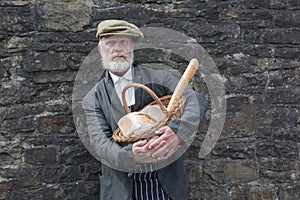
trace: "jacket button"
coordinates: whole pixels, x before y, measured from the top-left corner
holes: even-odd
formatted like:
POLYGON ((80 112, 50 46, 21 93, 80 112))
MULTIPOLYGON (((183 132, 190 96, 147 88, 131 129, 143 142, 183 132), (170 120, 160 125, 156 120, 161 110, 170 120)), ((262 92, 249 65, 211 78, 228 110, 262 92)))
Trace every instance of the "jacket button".
POLYGON ((129 174, 128 172, 128 177, 132 177, 133 174, 130 172, 129 174))

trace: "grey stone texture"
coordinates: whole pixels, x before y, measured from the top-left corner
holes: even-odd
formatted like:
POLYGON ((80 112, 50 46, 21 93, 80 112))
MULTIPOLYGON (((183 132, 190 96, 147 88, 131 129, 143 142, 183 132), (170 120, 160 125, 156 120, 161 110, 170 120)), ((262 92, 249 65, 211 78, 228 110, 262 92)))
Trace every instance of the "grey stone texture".
MULTIPOLYGON (((162 0, 158 1, 142 0, 118 0, 96 1, 65 0, 55 1, 50 0, 20 1, 7 0, 0 2, 0 168, 0 199, 14 200, 29 199, 99 199, 99 182, 98 177, 101 167, 100 162, 90 154, 82 143, 75 127, 72 114, 72 91, 76 75, 83 60, 97 44, 95 27, 99 21, 112 18, 124 19, 143 27, 151 26, 167 28, 181 32, 197 40, 207 51, 214 60, 225 82, 227 105, 226 120, 221 136, 212 151, 203 160, 197 157, 209 124, 209 111, 200 127, 194 142, 184 155, 190 186, 189 195, 190 199, 217 200, 221 199, 236 200, 300 200, 300 0, 249 0, 245 1, 199 0, 162 0)), ((140 50, 136 52, 138 62, 142 63, 153 62, 165 63, 173 66, 182 72, 187 63, 161 50, 140 50)), ((194 87, 209 99, 209 93, 203 80, 199 76, 195 78, 194 87)))

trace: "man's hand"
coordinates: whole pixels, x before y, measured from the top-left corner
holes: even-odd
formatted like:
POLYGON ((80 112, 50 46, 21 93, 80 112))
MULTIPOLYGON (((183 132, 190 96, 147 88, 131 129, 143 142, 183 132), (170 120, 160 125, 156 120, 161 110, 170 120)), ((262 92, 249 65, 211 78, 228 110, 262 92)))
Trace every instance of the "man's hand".
POLYGON ((160 160, 163 159, 167 159, 177 151, 180 145, 181 139, 174 133, 172 129, 167 126, 163 126, 165 127, 162 127, 156 131, 156 134, 159 134, 160 136, 148 142, 148 147, 151 152, 153 152, 152 157, 156 158, 160 160))
POLYGON ((153 136, 149 141, 145 140, 142 140, 134 143, 132 147, 132 149, 134 160, 138 163, 154 163, 158 161, 159 160, 153 157, 152 156, 153 152, 149 149, 149 147, 148 143, 158 137, 159 136, 153 136))
POLYGON ((139 163, 155 163, 161 160, 163 160, 169 158, 179 147, 180 141, 181 141, 179 137, 173 132, 171 128, 165 126, 156 131, 157 135, 153 136, 149 141, 145 140, 139 141, 133 144, 132 150, 135 161, 139 163))

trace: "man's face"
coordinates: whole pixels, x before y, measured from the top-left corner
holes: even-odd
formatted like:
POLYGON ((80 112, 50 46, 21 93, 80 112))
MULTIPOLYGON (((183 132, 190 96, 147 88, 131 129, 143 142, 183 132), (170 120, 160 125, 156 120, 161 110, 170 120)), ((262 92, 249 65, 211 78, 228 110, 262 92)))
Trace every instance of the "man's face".
POLYGON ((126 72, 132 64, 133 62, 133 53, 134 45, 131 37, 127 36, 118 36, 114 35, 116 36, 105 37, 100 40, 98 47, 98 49, 102 57, 102 60, 104 67, 112 72, 126 72))

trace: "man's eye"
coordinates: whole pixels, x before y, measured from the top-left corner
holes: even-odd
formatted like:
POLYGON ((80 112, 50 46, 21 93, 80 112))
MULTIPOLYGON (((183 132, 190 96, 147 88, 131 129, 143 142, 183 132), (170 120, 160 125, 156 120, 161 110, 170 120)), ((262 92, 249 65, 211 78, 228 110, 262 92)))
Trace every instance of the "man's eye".
POLYGON ((127 45, 128 42, 124 40, 125 41, 121 41, 122 46, 123 45, 127 45))
POLYGON ((110 46, 112 46, 116 43, 113 41, 108 41, 106 44, 110 46))

